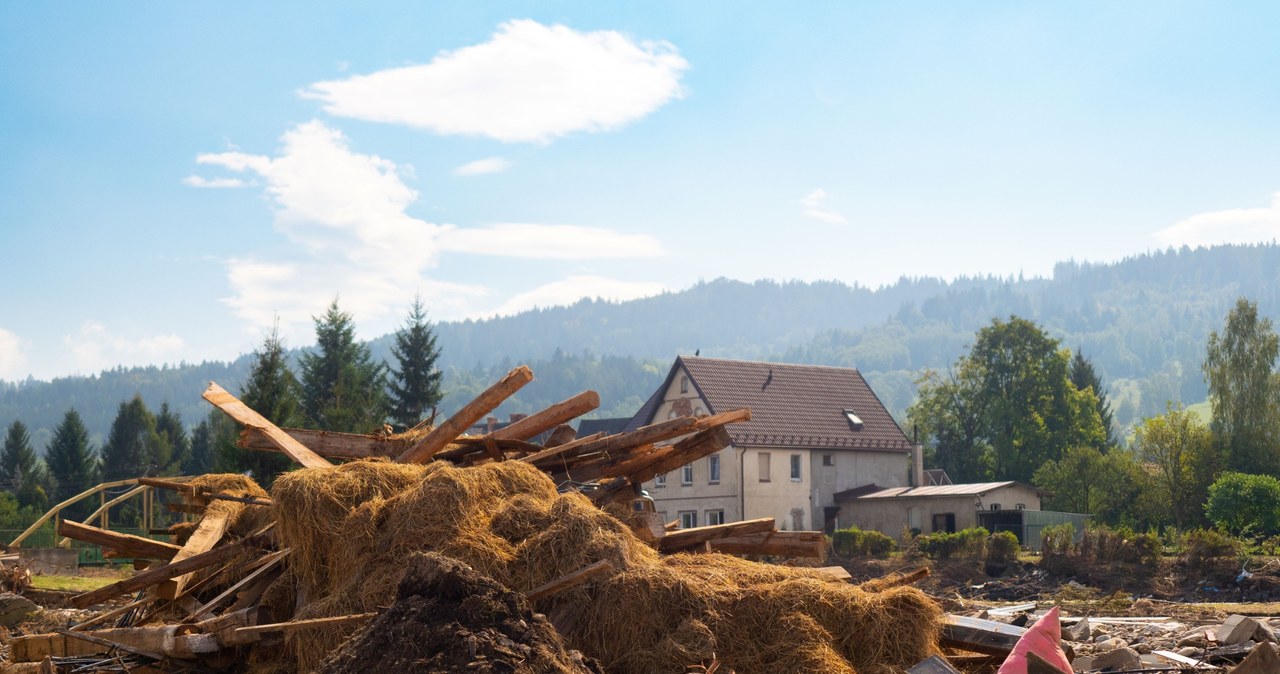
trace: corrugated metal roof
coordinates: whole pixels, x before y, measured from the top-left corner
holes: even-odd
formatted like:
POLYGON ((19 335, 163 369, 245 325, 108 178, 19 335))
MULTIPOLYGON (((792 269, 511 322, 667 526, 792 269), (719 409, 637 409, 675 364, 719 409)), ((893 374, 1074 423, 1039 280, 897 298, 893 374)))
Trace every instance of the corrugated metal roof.
POLYGON ((978 496, 999 488, 1019 484, 1014 481, 1004 481, 994 482, 942 485, 934 486, 887 488, 881 490, 857 496, 857 500, 884 498, 889 498, 963 496, 978 496))

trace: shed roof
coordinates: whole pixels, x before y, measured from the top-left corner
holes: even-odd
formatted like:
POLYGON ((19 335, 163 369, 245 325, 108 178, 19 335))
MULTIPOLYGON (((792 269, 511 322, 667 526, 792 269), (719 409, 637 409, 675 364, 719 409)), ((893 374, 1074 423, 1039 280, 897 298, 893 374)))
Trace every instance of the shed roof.
POLYGON ((834 499, 838 501, 902 498, 919 498, 965 496, 981 496, 997 489, 1016 485, 1026 487, 1042 495, 1045 493, 1033 487, 1017 481, 1002 481, 998 482, 971 483, 914 487, 872 488, 876 485, 867 485, 835 494, 834 499))

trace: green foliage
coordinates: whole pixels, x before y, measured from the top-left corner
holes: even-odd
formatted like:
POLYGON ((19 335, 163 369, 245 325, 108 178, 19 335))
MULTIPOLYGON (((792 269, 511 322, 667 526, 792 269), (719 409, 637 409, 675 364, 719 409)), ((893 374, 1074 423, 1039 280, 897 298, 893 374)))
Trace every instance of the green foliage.
POLYGON ((1050 569, 1061 572, 1069 572, 1083 564, 1101 563, 1105 564, 1118 563, 1134 564, 1153 568, 1158 564, 1162 549, 1162 542, 1155 532, 1138 533, 1127 527, 1112 527, 1091 523, 1077 536, 1073 526, 1067 523, 1045 528, 1042 532, 1042 558, 1050 569))
POLYGON ((385 389, 385 364, 373 362, 368 345, 356 341, 354 321, 351 315, 340 310, 336 298, 323 316, 315 318, 317 344, 314 350, 301 356, 302 407, 307 421, 313 428, 341 432, 370 432, 380 429, 387 417, 388 407, 385 389))
POLYGON ((1201 521, 1203 513, 1202 505, 1207 500, 1209 487, 1221 469, 1220 457, 1208 427, 1199 422, 1197 416, 1182 407, 1170 405, 1164 415, 1144 420, 1137 429, 1134 446, 1138 456, 1156 469, 1154 484, 1161 502, 1167 503, 1174 527, 1182 529, 1201 521))
POLYGON ((859 556, 883 557, 897 549, 896 542, 890 537, 878 531, 861 530, 856 527, 837 530, 833 533, 832 539, 833 549, 838 556, 848 558, 859 556))
POLYGON ((1227 450, 1226 464, 1231 470, 1275 475, 1280 474, 1280 449, 1277 445, 1277 429, 1280 425, 1280 391, 1273 373, 1280 346, 1280 337, 1275 332, 1269 319, 1259 319, 1256 303, 1241 297, 1228 315, 1221 335, 1216 330, 1210 334, 1203 368, 1213 406, 1212 428, 1227 450))
POLYGON ((956 480, 1005 479, 1029 481, 1037 467, 1060 458, 1069 446, 1106 447, 1106 437, 1097 399, 1091 389, 1079 390, 1068 379, 1069 355, 1040 328, 1028 320, 1012 316, 1008 322, 997 319, 978 332, 970 354, 960 359, 948 380, 924 381, 919 400, 908 412, 910 420, 924 431, 937 461, 944 467, 954 466, 956 480))
POLYGON ((985 528, 974 527, 952 533, 944 532, 936 532, 919 536, 912 541, 919 552, 932 559, 943 560, 955 557, 975 559, 983 559, 986 555, 987 542, 989 534, 985 528))
POLYGON ((1043 559, 1047 560, 1054 557, 1060 557, 1069 555, 1074 545, 1075 539, 1075 528, 1070 522, 1061 524, 1048 526, 1041 530, 1041 554, 1043 559))
POLYGON ((48 475, 44 465, 37 456, 31 445, 30 438, 27 428, 20 420, 15 420, 8 428, 2 451, 0 449, 0 480, 4 488, 15 494, 21 506, 45 507, 48 503, 48 475))
POLYGON ((987 543, 987 550, 986 555, 987 561, 998 563, 1008 563, 1016 560, 1020 549, 1020 545, 1017 536, 1009 531, 1002 531, 991 535, 987 543))
POLYGON ((1233 472, 1225 472, 1209 488, 1209 496, 1205 506, 1206 515, 1214 525, 1231 534, 1258 537, 1280 534, 1280 481, 1268 475, 1255 475, 1233 472))
POLYGON ((116 418, 111 427, 107 440, 102 449, 103 478, 108 481, 151 475, 162 474, 160 467, 168 464, 171 457, 171 449, 166 439, 157 434, 155 418, 148 409, 140 396, 134 396, 130 401, 120 403, 116 418))
POLYGON ((1242 541, 1231 537, 1219 531, 1208 529, 1196 529, 1185 533, 1182 538, 1181 543, 1184 558, 1191 567, 1203 567, 1211 565, 1222 560, 1238 558, 1243 551, 1244 547, 1242 541))
MULTIPOLYGON (((256 352, 248 380, 240 393, 240 400, 278 426, 289 427, 302 425, 297 381, 288 367, 282 342, 274 328, 256 352)), ((221 454, 221 469, 231 472, 247 472, 264 487, 269 486, 278 474, 290 469, 293 465, 291 459, 282 453, 240 449, 234 446, 234 425, 210 417, 205 432, 209 433, 209 442, 216 455, 221 454)), ((341 419, 349 412, 332 410, 330 419, 341 419)), ((353 430, 347 426, 341 430, 353 430)))
MULTIPOLYGON (((197 475, 204 474, 214 471, 216 453, 211 424, 208 419, 204 419, 193 430, 191 440, 191 450, 188 461, 183 464, 182 471, 184 475, 197 475)), ((224 416, 220 410, 214 410, 215 415, 224 416)))
POLYGON ((160 412, 156 418, 156 432, 170 449, 169 456, 165 458, 164 462, 159 469, 167 474, 180 472, 182 465, 190 461, 190 439, 182 422, 180 414, 170 409, 169 403, 165 400, 162 404, 160 412))
POLYGON ((1116 450, 1104 454, 1094 447, 1074 447, 1067 450, 1060 460, 1048 461, 1035 472, 1032 483, 1053 495, 1045 503, 1046 509, 1089 514, 1097 521, 1105 524, 1149 528, 1160 526, 1168 520, 1167 505, 1160 500, 1154 477, 1140 464, 1130 451, 1116 450))
POLYGON ((1082 391, 1089 390, 1094 394, 1096 401, 1096 407, 1105 435, 1104 445, 1100 449, 1115 447, 1119 444, 1114 433, 1114 416, 1108 398, 1108 394, 1091 360, 1085 357, 1082 352, 1077 351, 1071 360, 1069 375, 1070 380, 1077 390, 1082 391))
POLYGON ((401 430, 413 427, 426 418, 427 412, 438 405, 443 395, 441 388, 442 375, 437 365, 440 353, 436 337, 426 319, 426 314, 419 298, 415 297, 410 313, 403 328, 395 333, 395 341, 391 349, 399 366, 399 370, 393 370, 390 382, 391 402, 391 419, 401 430))
MULTIPOLYGON (((72 407, 65 414, 62 422, 55 431, 51 442, 46 451, 46 462, 54 482, 53 501, 61 502, 94 486, 97 482, 97 458, 93 449, 90 445, 88 433, 78 412, 72 407)), ((76 519, 88 515, 93 507, 91 503, 80 502, 71 506, 64 516, 76 519)))

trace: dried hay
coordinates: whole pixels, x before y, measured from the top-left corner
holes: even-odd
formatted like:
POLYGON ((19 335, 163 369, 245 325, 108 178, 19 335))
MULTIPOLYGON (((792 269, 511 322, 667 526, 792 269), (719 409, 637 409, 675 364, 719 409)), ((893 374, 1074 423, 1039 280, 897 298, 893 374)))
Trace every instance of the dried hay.
MULTIPOLYGON (((210 499, 204 510, 206 517, 211 513, 225 513, 228 517, 227 534, 238 538, 249 535, 260 529, 271 521, 269 509, 262 506, 256 506, 234 501, 210 499)), ((252 479, 241 474, 206 474, 193 479, 189 482, 195 489, 197 494, 203 493, 220 494, 244 498, 268 498, 269 494, 252 479)))
MULTIPOLYGON (((287 591, 294 584, 307 600, 295 619, 377 610, 391 602, 406 561, 418 552, 438 552, 457 559, 514 590, 525 591, 605 558, 619 571, 610 577, 539 601, 537 608, 555 620, 570 646, 602 661, 610 672, 685 672, 688 665, 718 658, 726 668, 739 672, 805 671, 878 673, 904 670, 935 651, 941 611, 916 588, 905 587, 874 593, 826 579, 811 569, 763 564, 717 554, 660 556, 619 521, 579 494, 557 494, 547 475, 523 462, 490 463, 462 469, 439 462, 421 466, 362 460, 330 468, 304 469, 280 477, 272 491, 280 544, 292 548, 290 580, 282 578, 263 601, 274 607, 288 604, 287 591)), ((356 627, 316 629, 290 635, 290 645, 300 671, 310 671, 356 627)))

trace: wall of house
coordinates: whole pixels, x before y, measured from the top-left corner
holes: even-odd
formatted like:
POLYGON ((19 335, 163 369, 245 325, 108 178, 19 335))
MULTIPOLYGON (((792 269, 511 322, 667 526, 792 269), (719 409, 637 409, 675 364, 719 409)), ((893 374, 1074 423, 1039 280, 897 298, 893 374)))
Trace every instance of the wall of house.
POLYGON ((908 486, 908 477, 910 466, 910 453, 899 451, 831 450, 814 449, 810 451, 809 469, 814 478, 811 483, 810 496, 811 507, 810 520, 812 529, 821 529, 825 520, 825 508, 839 506, 834 500, 834 493, 873 483, 882 487, 897 487, 908 486), (834 465, 828 466, 824 457, 830 457, 834 465))
MULTIPOLYGON (((799 530, 813 530, 816 526, 811 518, 810 488, 812 477, 809 449, 768 448, 746 448, 744 459, 745 513, 744 519, 774 517, 778 529, 799 530), (790 476, 791 455, 800 456, 800 478, 794 481, 790 476), (760 456, 769 455, 769 470, 767 481, 762 479, 760 456)), ((821 528, 820 520, 816 527, 821 528)))
POLYGON ((1022 504, 1025 510, 1041 510, 1040 496, 1034 489, 1028 486, 1015 484, 992 491, 981 497, 982 509, 992 509, 993 504, 998 504, 1001 510, 1015 510, 1018 504, 1022 504))
POLYGON ((863 529, 874 529, 899 540, 904 531, 911 527, 912 509, 916 509, 917 520, 921 533, 933 533, 933 515, 951 513, 955 515, 955 531, 977 526, 977 514, 980 502, 982 509, 990 509, 991 504, 999 504, 1002 509, 1013 509, 1020 503, 1025 505, 1027 510, 1040 510, 1040 499, 1034 489, 1019 485, 1013 485, 990 491, 981 497, 974 495, 934 497, 863 499, 845 503, 838 521, 841 528, 853 526, 863 529))

